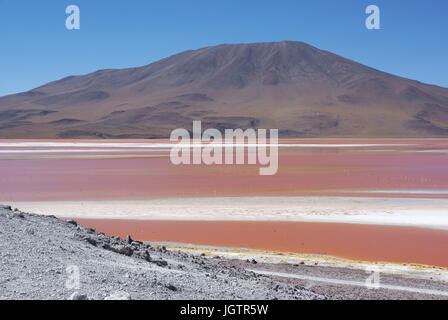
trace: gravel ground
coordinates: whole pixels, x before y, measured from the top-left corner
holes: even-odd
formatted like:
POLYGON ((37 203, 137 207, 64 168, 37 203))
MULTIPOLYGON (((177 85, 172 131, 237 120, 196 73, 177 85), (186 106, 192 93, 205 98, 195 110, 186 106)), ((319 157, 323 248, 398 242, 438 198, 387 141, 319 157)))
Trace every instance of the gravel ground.
MULTIPOLYGON (((364 285, 360 286, 323 282, 306 279, 295 279, 291 277, 285 277, 273 276, 272 278, 281 281, 285 283, 297 285, 331 297, 332 299, 367 300, 448 300, 448 283, 443 281, 415 278, 381 272, 378 275, 378 280, 379 288, 368 288, 364 285), (435 291, 444 293, 444 295, 438 294, 429 294, 417 291, 420 291, 435 291), (383 288, 391 286, 405 288, 410 291, 383 288)), ((269 264, 259 263, 255 265, 239 260, 229 261, 230 264, 239 266, 246 269, 265 272, 280 273, 288 275, 299 275, 304 278, 307 277, 313 278, 348 281, 364 284, 371 273, 361 270, 346 268, 313 266, 296 264, 297 265, 285 264, 269 264)))
POLYGON ((209 257, 197 256, 177 251, 171 251, 126 239, 111 238, 90 229, 52 217, 47 217, 14 211, 7 207, 0 207, 0 299, 38 299, 53 300, 72 299, 76 300, 89 299, 101 300, 110 299, 156 300, 163 299, 327 299, 332 297, 302 287, 269 277, 257 275, 218 257, 209 257))

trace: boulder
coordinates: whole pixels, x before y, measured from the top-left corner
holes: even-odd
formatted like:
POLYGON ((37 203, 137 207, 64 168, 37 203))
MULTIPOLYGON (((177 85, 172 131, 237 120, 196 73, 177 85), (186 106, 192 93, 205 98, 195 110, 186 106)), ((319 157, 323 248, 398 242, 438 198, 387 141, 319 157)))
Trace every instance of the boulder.
POLYGON ((115 250, 112 250, 120 254, 128 256, 132 256, 134 251, 130 247, 126 246, 119 246, 112 248, 115 250))
POLYGON ((77 222, 73 220, 69 220, 65 222, 67 222, 67 223, 72 225, 77 226, 77 222))
POLYGON ((98 245, 97 244, 97 241, 89 237, 85 238, 85 241, 94 246, 98 245))

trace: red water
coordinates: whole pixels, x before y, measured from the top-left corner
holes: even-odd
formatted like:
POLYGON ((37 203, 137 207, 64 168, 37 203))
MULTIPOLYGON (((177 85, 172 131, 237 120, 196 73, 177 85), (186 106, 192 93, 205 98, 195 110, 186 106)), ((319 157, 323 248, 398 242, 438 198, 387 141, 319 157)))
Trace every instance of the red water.
MULTIPOLYGON (((417 150, 448 150, 448 143, 444 140, 398 140, 369 141, 343 140, 312 140, 307 143, 398 143, 405 144, 418 142, 418 146, 398 146, 335 148, 288 148, 280 150, 278 174, 274 176, 258 176, 258 165, 244 166, 175 166, 171 164, 167 152, 151 151, 135 154, 131 152, 106 153, 113 159, 104 159, 105 153, 87 153, 94 159, 73 159, 77 154, 49 154, 53 159, 42 159, 42 154, 0 154, 0 201, 26 201, 136 199, 147 199, 165 197, 249 196, 302 195, 332 195, 395 196, 397 195, 358 193, 362 190, 429 190, 448 191, 448 153, 418 153, 417 150)), ((418 196, 446 198, 448 194, 431 194, 418 196)), ((411 193, 402 197, 415 197, 411 193)))

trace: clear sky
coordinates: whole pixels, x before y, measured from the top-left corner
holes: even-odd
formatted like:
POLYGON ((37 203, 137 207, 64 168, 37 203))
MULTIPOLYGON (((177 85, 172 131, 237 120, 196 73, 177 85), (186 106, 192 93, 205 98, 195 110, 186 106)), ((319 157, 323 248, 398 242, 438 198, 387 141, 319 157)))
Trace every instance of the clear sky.
POLYGON ((48 82, 70 75, 85 74, 99 69, 131 67, 145 65, 181 51, 225 43, 241 43, 292 40, 302 41, 384 71, 428 83, 448 87, 448 0, 278 0, 274 1, 256 0, 129 0, 125 1, 111 0, 0 0, 0 96, 28 90, 48 82), (365 26, 365 8, 372 3, 381 9, 381 30, 367 30, 365 26), (72 4, 78 5, 81 12, 81 29, 69 31, 65 26, 66 15, 65 8, 72 4))

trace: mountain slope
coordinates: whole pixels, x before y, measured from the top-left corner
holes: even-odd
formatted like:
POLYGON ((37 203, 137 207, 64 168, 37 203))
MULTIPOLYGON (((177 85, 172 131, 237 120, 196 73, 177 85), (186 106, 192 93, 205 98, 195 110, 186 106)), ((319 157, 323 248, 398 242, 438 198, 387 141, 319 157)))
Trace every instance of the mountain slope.
POLYGON ((448 136, 448 89, 424 84, 385 73, 303 43, 285 42, 230 45, 222 45, 183 52, 143 67, 117 70, 102 70, 82 76, 70 76, 27 92, 0 98, 0 138, 118 138, 135 137, 144 138, 167 137, 174 128, 191 128, 193 120, 203 120, 203 128, 279 128, 281 137, 415 137, 448 136))

